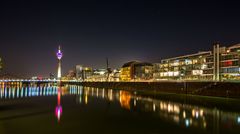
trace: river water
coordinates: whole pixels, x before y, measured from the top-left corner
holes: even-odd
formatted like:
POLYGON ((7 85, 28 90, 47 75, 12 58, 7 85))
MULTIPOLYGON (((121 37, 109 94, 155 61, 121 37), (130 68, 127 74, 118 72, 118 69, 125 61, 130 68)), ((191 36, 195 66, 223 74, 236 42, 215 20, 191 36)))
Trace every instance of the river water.
MULTIPOLYGON (((146 95, 142 92, 111 89, 84 87, 77 85, 64 85, 60 87, 55 84, 12 84, 0 83, 0 134, 26 133, 33 134, 64 133, 99 134, 139 134, 185 133, 198 133, 223 134, 240 133, 240 121, 239 100, 235 100, 218 98, 207 98, 208 101, 200 101, 197 103, 190 103, 194 101, 195 97, 188 99, 188 101, 179 101, 167 94, 162 97, 155 94, 148 94, 146 95), (219 107, 219 103, 225 102, 230 100, 230 103, 223 103, 224 106, 219 107), (230 104, 233 100, 234 104, 230 104)), ((178 94, 173 97, 178 99, 178 94)), ((179 95, 179 98, 183 97, 179 95)))

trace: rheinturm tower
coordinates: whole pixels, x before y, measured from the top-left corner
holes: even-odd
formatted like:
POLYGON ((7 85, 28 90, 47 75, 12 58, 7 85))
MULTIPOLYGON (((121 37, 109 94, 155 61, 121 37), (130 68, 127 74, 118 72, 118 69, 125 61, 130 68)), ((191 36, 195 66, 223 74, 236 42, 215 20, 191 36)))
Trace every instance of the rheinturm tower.
POLYGON ((59 80, 61 77, 61 61, 63 54, 61 51, 61 48, 60 45, 56 54, 58 60, 58 64, 57 77, 59 80))

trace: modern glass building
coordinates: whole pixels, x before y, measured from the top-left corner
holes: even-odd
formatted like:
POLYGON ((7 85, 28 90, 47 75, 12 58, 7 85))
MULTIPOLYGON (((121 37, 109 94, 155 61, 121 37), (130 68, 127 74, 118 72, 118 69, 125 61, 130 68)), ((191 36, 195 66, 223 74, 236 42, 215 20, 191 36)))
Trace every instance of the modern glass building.
POLYGON ((201 52, 189 55, 182 56, 166 59, 161 60, 161 63, 155 63, 154 66, 154 73, 153 75, 156 80, 164 79, 169 80, 169 79, 174 80, 183 80, 181 79, 188 80, 208 79, 209 79, 209 75, 207 70, 211 69, 211 66, 209 69, 206 58, 213 52, 209 51, 205 51, 207 52, 201 52))
POLYGON ((220 53, 220 66, 219 70, 220 72, 220 76, 219 76, 221 80, 240 80, 240 60, 239 62, 240 56, 240 44, 235 45, 227 48, 225 49, 227 50, 222 53, 220 53))
POLYGON ((220 47, 220 45, 219 44, 215 44, 212 51, 199 52, 194 54, 187 55, 176 57, 161 60, 161 62, 159 63, 155 63, 154 66, 154 71, 153 76, 155 80, 212 80, 216 81, 231 80, 240 80, 240 60, 239 62, 240 54, 240 44, 234 45, 230 47, 220 47))

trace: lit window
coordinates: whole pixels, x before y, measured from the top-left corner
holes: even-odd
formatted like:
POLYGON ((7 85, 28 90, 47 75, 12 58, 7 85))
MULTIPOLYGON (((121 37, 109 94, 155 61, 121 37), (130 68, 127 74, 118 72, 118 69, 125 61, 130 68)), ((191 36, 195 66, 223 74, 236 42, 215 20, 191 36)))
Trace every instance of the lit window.
POLYGON ((192 64, 192 60, 186 59, 185 62, 186 65, 192 64))

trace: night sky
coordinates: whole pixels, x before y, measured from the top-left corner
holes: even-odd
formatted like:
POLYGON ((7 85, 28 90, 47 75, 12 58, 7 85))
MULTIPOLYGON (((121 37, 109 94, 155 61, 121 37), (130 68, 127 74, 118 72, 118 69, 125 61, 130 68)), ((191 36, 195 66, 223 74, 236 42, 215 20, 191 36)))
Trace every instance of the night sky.
POLYGON ((159 62, 161 58, 183 55, 211 49, 214 42, 219 42, 227 46, 235 44, 240 42, 240 4, 237 0, 215 1, 202 1, 166 0, 153 1, 147 0, 128 1, 120 0, 113 0, 109 1, 97 0, 74 1, 68 0, 64 2, 56 1, 38 1, 31 2, 22 0, 18 2, 0 2, 0 56, 3 57, 5 65, 5 72, 26 76, 48 76, 50 72, 56 74, 57 62, 55 54, 59 44, 63 49, 64 55, 62 63, 64 73, 73 68, 77 63, 95 68, 106 68, 105 58, 109 56, 110 68, 116 68, 121 67, 123 63, 133 60, 147 61, 152 62, 159 62))

